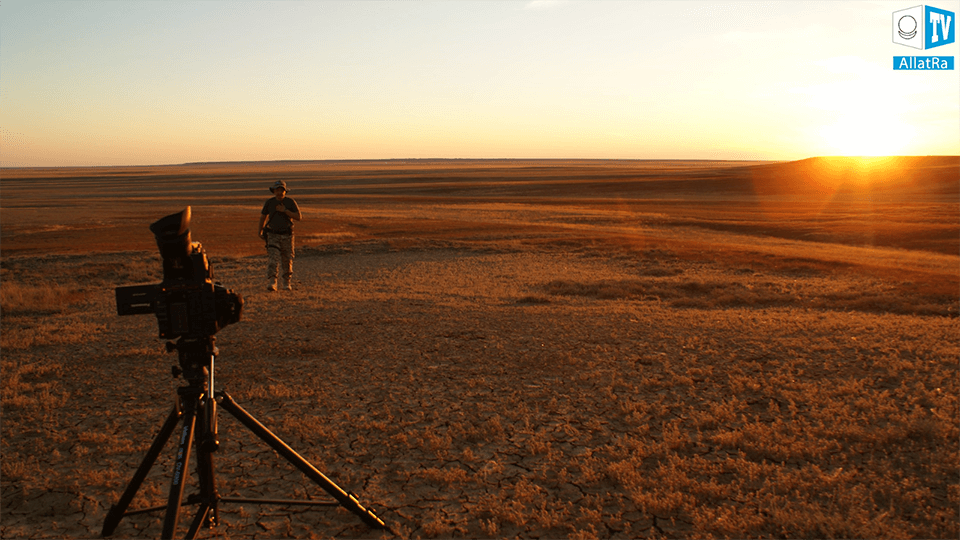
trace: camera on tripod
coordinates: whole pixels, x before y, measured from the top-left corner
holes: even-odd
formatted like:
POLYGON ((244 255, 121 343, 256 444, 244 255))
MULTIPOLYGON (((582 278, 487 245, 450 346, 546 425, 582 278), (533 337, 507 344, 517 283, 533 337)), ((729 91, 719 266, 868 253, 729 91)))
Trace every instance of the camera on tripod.
POLYGON ((195 337, 211 336, 225 326, 238 322, 241 317, 243 301, 241 296, 213 281, 212 270, 200 242, 191 242, 190 227, 191 210, 189 205, 185 210, 162 218, 151 225, 163 262, 163 281, 157 284, 126 286, 116 288, 117 315, 156 314, 160 338, 195 337))
POLYGON ((174 538, 182 506, 196 504, 198 509, 185 538, 194 539, 202 525, 215 526, 219 521, 219 504, 223 502, 318 506, 341 506, 352 512, 373 528, 391 530, 373 511, 363 506, 356 496, 339 487, 239 405, 224 391, 214 390, 214 366, 218 351, 213 333, 240 320, 243 301, 242 297, 212 281, 212 270, 200 243, 191 241, 189 226, 191 213, 188 206, 184 211, 162 218, 151 225, 163 262, 164 279, 160 284, 116 287, 118 315, 156 314, 160 337, 180 340, 166 343, 168 352, 178 351, 180 367, 173 370, 175 378, 183 375, 188 385, 178 388, 174 407, 117 504, 111 507, 104 521, 102 536, 111 536, 123 517, 160 510, 166 511, 161 538, 174 538), (217 492, 213 453, 218 450, 217 419, 218 404, 277 452, 332 496, 333 500, 310 500, 296 501, 239 497, 223 497, 217 492), (128 508, 167 441, 182 420, 182 425, 167 505, 134 510, 128 508), (184 498, 185 479, 188 475, 190 455, 194 447, 197 454, 196 472, 199 491, 184 498))

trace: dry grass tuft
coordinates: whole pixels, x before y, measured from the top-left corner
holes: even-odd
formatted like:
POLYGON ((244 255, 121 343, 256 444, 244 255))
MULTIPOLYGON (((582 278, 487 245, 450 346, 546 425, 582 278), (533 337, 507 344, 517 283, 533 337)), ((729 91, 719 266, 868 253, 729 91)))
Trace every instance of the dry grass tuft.
POLYGON ((926 316, 958 317, 958 302, 948 294, 918 295, 887 285, 853 289, 841 283, 827 283, 822 280, 797 279, 786 281, 753 275, 747 276, 736 273, 726 273, 719 276, 713 275, 706 279, 697 279, 693 276, 661 278, 637 278, 588 282, 565 280, 553 280, 543 285, 542 289, 546 294, 558 296, 578 296, 606 300, 628 300, 662 302, 680 308, 707 309, 797 307, 833 311, 859 311, 871 313, 891 313, 926 316))
POLYGON ((27 313, 44 314, 60 313, 72 305, 79 304, 87 300, 90 294, 80 291, 67 289, 57 284, 52 284, 44 286, 34 286, 5 282, 0 289, 0 313, 7 316, 27 313))

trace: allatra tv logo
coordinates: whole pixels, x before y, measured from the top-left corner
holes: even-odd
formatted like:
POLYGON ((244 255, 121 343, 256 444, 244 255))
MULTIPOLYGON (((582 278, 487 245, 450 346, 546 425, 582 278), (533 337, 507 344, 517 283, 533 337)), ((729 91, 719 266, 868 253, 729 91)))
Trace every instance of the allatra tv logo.
POLYGON ((950 44, 955 42, 955 16, 953 12, 929 6, 920 5, 893 13, 893 42, 920 50, 925 50, 950 44))

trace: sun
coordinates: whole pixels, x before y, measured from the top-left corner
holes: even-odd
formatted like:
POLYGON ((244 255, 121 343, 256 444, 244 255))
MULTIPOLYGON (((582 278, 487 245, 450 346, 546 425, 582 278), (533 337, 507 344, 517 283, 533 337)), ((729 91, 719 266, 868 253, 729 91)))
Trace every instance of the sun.
POLYGON ((820 133, 824 143, 833 155, 852 156, 884 156, 901 155, 915 134, 915 128, 901 122, 875 116, 858 115, 843 117, 833 124, 822 126, 820 133))

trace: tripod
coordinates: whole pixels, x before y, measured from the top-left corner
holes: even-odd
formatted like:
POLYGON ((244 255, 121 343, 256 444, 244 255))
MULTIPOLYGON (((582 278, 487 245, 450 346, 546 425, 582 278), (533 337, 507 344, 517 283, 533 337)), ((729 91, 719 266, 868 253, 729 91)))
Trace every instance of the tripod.
POLYGON ((225 392, 214 392, 214 364, 218 351, 211 335, 197 338, 182 337, 177 343, 167 343, 168 351, 178 350, 180 368, 174 367, 174 376, 183 375, 188 384, 178 389, 178 399, 118 503, 112 506, 105 519, 102 536, 110 536, 124 516, 166 510, 161 538, 172 539, 176 531, 182 506, 197 504, 198 510, 187 532, 186 539, 194 539, 201 526, 213 527, 219 524, 219 503, 247 503, 316 506, 342 506, 356 515, 371 528, 390 530, 373 511, 362 506, 356 496, 344 491, 241 407, 225 392), (213 456, 219 445, 217 434, 217 408, 218 404, 333 497, 334 501, 308 501, 223 497, 217 492, 213 456), (183 419, 167 505, 128 511, 129 506, 167 441, 183 419), (199 492, 188 496, 184 502, 184 490, 192 447, 196 449, 199 492))

